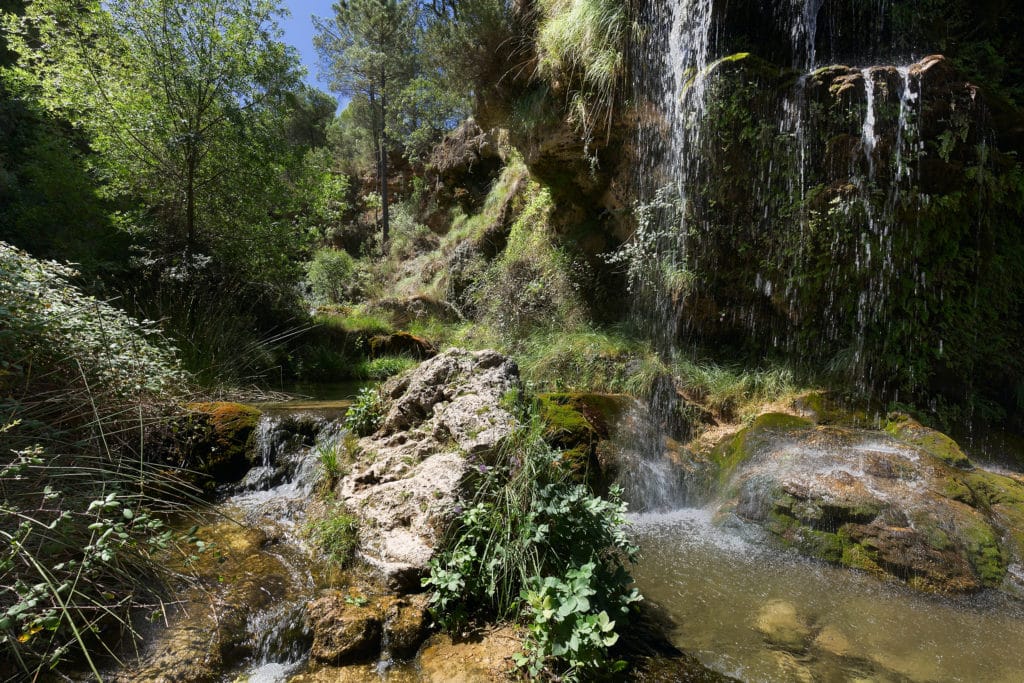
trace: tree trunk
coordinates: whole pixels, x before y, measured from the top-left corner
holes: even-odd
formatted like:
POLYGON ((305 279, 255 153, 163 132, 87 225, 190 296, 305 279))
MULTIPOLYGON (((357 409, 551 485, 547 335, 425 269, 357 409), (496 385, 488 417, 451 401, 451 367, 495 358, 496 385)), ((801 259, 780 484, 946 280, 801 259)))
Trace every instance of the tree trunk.
POLYGON ((195 245, 195 163, 190 155, 188 163, 186 189, 186 240, 185 251, 186 269, 195 245))
POLYGON ((386 112, 387 103, 386 96, 386 80, 382 74, 381 103, 381 121, 380 169, 383 237, 382 242, 382 250, 386 250, 389 240, 390 233, 389 216, 388 175, 386 112))

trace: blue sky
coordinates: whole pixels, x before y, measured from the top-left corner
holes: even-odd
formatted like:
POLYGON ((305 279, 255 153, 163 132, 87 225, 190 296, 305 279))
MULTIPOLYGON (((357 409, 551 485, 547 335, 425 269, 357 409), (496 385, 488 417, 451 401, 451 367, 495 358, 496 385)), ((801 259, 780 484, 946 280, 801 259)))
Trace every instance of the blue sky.
MULTIPOLYGON (((314 31, 311 16, 328 17, 332 15, 332 0, 287 0, 283 3, 290 11, 292 15, 281 20, 281 27, 284 32, 284 42, 296 47, 307 72, 306 82, 326 92, 330 92, 327 81, 320 79, 318 60, 313 44, 314 31)), ((338 94, 330 93, 333 97, 338 98, 338 94)), ((342 107, 346 102, 340 102, 342 107)))

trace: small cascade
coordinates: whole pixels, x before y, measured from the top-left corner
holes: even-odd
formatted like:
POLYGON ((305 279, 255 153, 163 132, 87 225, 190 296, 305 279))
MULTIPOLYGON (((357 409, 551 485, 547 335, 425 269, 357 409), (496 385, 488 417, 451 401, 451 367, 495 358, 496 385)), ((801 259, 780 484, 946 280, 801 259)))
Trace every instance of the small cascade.
POLYGON ((875 87, 874 78, 869 68, 865 68, 860 71, 863 78, 865 94, 865 115, 862 127, 862 135, 861 140, 869 170, 867 178, 869 182, 874 179, 874 154, 877 141, 875 129, 876 122, 875 107, 875 87))

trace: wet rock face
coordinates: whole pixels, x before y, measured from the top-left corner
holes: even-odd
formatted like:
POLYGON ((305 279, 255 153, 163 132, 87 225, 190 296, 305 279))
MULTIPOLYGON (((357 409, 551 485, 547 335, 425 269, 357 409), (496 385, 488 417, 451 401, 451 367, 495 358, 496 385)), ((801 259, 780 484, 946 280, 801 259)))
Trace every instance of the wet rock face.
POLYGON ((725 508, 741 519, 761 525, 784 543, 816 558, 900 579, 924 590, 960 592, 989 587, 1015 588, 1012 566, 1021 562, 1020 548, 1024 533, 1024 484, 1011 477, 974 469, 953 440, 900 415, 883 432, 832 426, 817 426, 767 415, 718 446, 711 458, 726 470, 729 501, 725 508))
POLYGON ((261 412, 252 406, 231 402, 204 402, 187 405, 184 415, 166 428, 156 430, 150 436, 146 451, 157 453, 171 467, 179 468, 184 479, 202 489, 212 491, 219 484, 239 481, 255 462, 257 456, 255 438, 261 412))
POLYGON ((483 466, 517 425, 515 417, 504 408, 508 397, 522 390, 517 367, 512 360, 493 351, 470 352, 454 348, 424 363, 409 374, 388 383, 383 389, 387 403, 386 413, 379 432, 358 441, 358 459, 350 474, 338 482, 337 495, 360 520, 360 556, 382 572, 392 588, 399 590, 415 589, 426 571, 436 544, 454 518, 464 482, 473 467, 483 466))
POLYGON ((310 655, 313 659, 324 663, 339 664, 374 657, 379 651, 381 628, 380 612, 372 607, 347 604, 340 596, 330 596, 311 602, 307 607, 308 616, 314 639, 310 655))
POLYGON ((426 607, 426 596, 419 595, 402 598, 383 596, 364 603, 354 601, 341 593, 333 592, 308 603, 306 609, 308 624, 314 637, 310 657, 320 664, 339 665, 376 660, 386 648, 387 655, 400 659, 413 658, 429 633, 431 624, 426 607))

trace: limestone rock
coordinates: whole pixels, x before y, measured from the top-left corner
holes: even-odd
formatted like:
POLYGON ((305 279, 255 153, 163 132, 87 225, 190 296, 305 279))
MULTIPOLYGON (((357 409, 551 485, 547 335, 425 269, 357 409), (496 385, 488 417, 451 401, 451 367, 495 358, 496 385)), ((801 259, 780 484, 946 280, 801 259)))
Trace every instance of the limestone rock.
POLYGON ((503 405, 507 396, 522 390, 517 367, 512 360, 493 351, 470 352, 454 348, 427 361, 407 375, 390 381, 382 390, 388 406, 380 431, 358 442, 359 457, 350 474, 338 482, 337 495, 360 520, 360 556, 381 571, 394 590, 414 589, 426 570, 436 544, 454 518, 464 482, 472 467, 484 467, 505 437, 516 427, 516 419, 503 405))
POLYGON ((1014 576, 1008 569, 1024 545, 1024 485, 1007 476, 975 469, 952 439, 908 419, 892 421, 886 431, 812 425, 799 419, 770 414, 757 418, 752 426, 721 442, 709 456, 718 468, 719 485, 731 498, 726 508, 742 519, 763 526, 785 544, 813 557, 899 579, 923 590, 947 592, 973 591, 985 586, 1013 588, 1014 576))

